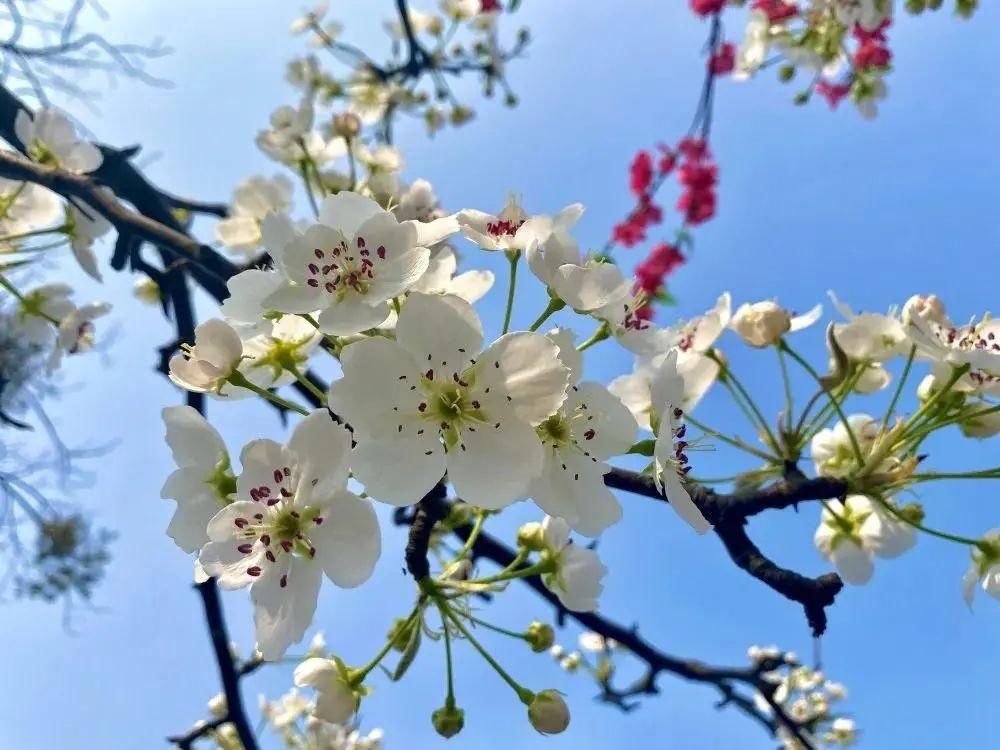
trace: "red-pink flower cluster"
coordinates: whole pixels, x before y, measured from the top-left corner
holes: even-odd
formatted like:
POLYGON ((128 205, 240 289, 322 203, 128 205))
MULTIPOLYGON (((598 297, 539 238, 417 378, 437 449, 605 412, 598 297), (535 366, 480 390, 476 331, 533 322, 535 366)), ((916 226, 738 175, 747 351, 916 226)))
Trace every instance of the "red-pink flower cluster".
POLYGON ((825 80, 820 80, 815 87, 815 92, 827 101, 831 109, 835 109, 843 98, 849 94, 851 87, 850 82, 838 83, 825 80))
POLYGON ((870 31, 864 29, 860 26, 856 25, 852 33, 859 45, 852 58, 856 70, 884 69, 888 67, 892 58, 892 53, 888 46, 887 30, 892 21, 887 17, 877 29, 870 31))
POLYGON ((702 17, 706 17, 713 14, 721 12, 727 3, 727 0, 689 0, 691 9, 695 14, 702 17))
POLYGON ((666 243, 659 243, 652 248, 647 258, 637 265, 635 269, 635 291, 645 293, 651 297, 661 290, 667 278, 685 262, 685 258, 677 246, 666 243))
POLYGON ((499 12, 503 10, 498 0, 480 0, 480 13, 499 12))
POLYGON ((709 68, 714 75, 726 75, 732 72, 735 66, 736 50, 735 46, 729 42, 724 42, 718 48, 709 58, 708 63, 709 68))
POLYGON ((689 138, 681 141, 677 149, 683 160, 678 170, 678 178, 684 189, 677 203, 677 209, 684 214, 686 225, 701 224, 715 215, 717 201, 716 189, 718 169, 712 158, 707 144, 702 138, 689 138))
POLYGON ((799 13, 798 7, 793 3, 788 3, 781 0, 754 0, 751 6, 751 10, 756 10, 765 13, 772 24, 777 24, 794 17, 799 13))

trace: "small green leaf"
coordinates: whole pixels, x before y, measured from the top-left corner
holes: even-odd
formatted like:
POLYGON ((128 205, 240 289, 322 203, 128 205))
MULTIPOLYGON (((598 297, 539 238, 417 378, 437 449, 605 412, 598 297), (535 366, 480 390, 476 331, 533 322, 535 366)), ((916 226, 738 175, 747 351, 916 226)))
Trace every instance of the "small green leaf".
POLYGON ((629 454, 633 454, 647 456, 652 456, 654 451, 655 441, 654 439, 644 439, 634 444, 627 452, 629 454))
POLYGON ((392 681, 399 681, 405 674, 413 662, 419 649, 421 641, 422 628, 415 623, 411 630, 411 636, 408 643, 394 672, 391 676, 392 681))

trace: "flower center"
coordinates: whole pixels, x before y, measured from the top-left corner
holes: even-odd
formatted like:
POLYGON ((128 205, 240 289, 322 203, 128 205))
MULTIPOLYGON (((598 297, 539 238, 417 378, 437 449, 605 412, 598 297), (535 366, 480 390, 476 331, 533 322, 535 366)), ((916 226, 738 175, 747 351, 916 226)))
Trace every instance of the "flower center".
POLYGON ((386 248, 381 244, 374 249, 369 248, 364 237, 358 236, 355 240, 353 249, 346 239, 341 239, 340 243, 329 249, 317 248, 313 250, 315 260, 307 264, 306 284, 311 287, 321 289, 329 295, 342 299, 350 291, 363 295, 367 294, 375 277, 376 265, 386 258, 386 248))

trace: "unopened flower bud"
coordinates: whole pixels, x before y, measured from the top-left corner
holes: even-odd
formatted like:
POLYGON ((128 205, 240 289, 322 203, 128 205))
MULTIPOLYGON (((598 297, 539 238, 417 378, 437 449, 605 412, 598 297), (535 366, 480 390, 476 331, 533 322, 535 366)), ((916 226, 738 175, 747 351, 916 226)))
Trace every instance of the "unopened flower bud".
POLYGON ((899 513, 903 518, 911 523, 922 523, 925 517, 925 513, 923 507, 918 503, 909 503, 899 508, 899 513))
POLYGON ((518 546, 531 551, 540 551, 546 548, 544 530, 539 522, 530 522, 521 526, 517 535, 517 542, 518 546))
POLYGON ((470 108, 463 105, 456 105, 450 112, 450 120, 453 126, 458 126, 467 123, 474 117, 474 111, 470 108))
POLYGON ((536 730, 543 734, 557 734, 562 732, 569 726, 570 716, 568 707, 559 693, 554 690, 543 690, 535 695, 528 708, 529 721, 536 730))
POLYGON ((780 68, 778 74, 780 82, 789 82, 794 78, 796 71, 795 65, 785 65, 780 68))
POLYGON ((558 660, 562 659, 565 654, 565 650, 564 647, 558 644, 554 644, 549 650, 550 654, 554 659, 558 660))
POLYGON ((764 348, 777 343, 785 333, 789 332, 791 325, 791 317, 788 312, 772 301, 765 301, 757 303, 741 305, 733 317, 730 325, 746 343, 755 348, 764 348))
POLYGON ((345 112, 336 115, 333 119, 333 132, 338 136, 348 139, 354 138, 360 133, 361 127, 361 120, 356 114, 349 112, 345 112))
POLYGON ((153 279, 144 276, 135 282, 133 291, 136 298, 145 303, 153 305, 160 304, 162 296, 159 286, 153 279))
POLYGON ((534 653, 540 653, 552 648, 554 641, 554 630, 550 625, 537 621, 533 621, 528 627, 525 633, 525 638, 534 653))
POLYGON ((210 699, 207 705, 209 713, 216 718, 223 718, 228 712, 228 707, 225 695, 220 693, 210 699))
POLYGON ((464 711, 456 706, 449 706, 447 705, 434 711, 432 715, 432 722, 437 733, 443 737, 448 739, 458 734, 464 727, 464 711))
POLYGON ((920 14, 926 9, 927 5, 926 0, 906 0, 905 5, 906 11, 912 14, 920 14))

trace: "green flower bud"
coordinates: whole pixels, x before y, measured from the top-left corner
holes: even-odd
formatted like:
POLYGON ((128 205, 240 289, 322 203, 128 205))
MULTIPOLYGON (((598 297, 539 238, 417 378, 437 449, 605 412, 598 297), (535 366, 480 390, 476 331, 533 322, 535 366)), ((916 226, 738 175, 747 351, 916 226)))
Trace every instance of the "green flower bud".
POLYGON ((780 68, 778 73, 780 82, 788 82, 792 80, 796 73, 796 69, 794 65, 785 65, 780 68))
POLYGON ((923 507, 918 503, 908 503, 900 508, 899 511, 900 515, 908 521, 912 523, 922 523, 925 517, 925 513, 923 507))
POLYGON ((544 535, 544 531, 541 524, 537 522, 530 522, 520 527, 517 536, 517 545, 530 551, 542 551, 546 547, 544 535))
POLYGON ((568 707, 558 692, 550 689, 541 691, 535 695, 528 708, 529 721, 536 730, 543 734, 557 734, 562 732, 569 726, 570 716, 568 707))
POLYGON ((432 715, 432 722, 437 733, 448 740, 459 733, 464 727, 464 711, 456 706, 449 706, 447 705, 434 711, 432 715))
POLYGON ((412 628, 418 625, 416 621, 409 622, 404 618, 396 618, 387 635, 387 639, 392 641, 392 646, 396 651, 403 652, 407 648, 412 636, 412 628))
POLYGON ((537 621, 533 621, 528 627, 525 633, 525 638, 535 653, 540 653, 549 649, 554 644, 554 630, 550 625, 537 621))

